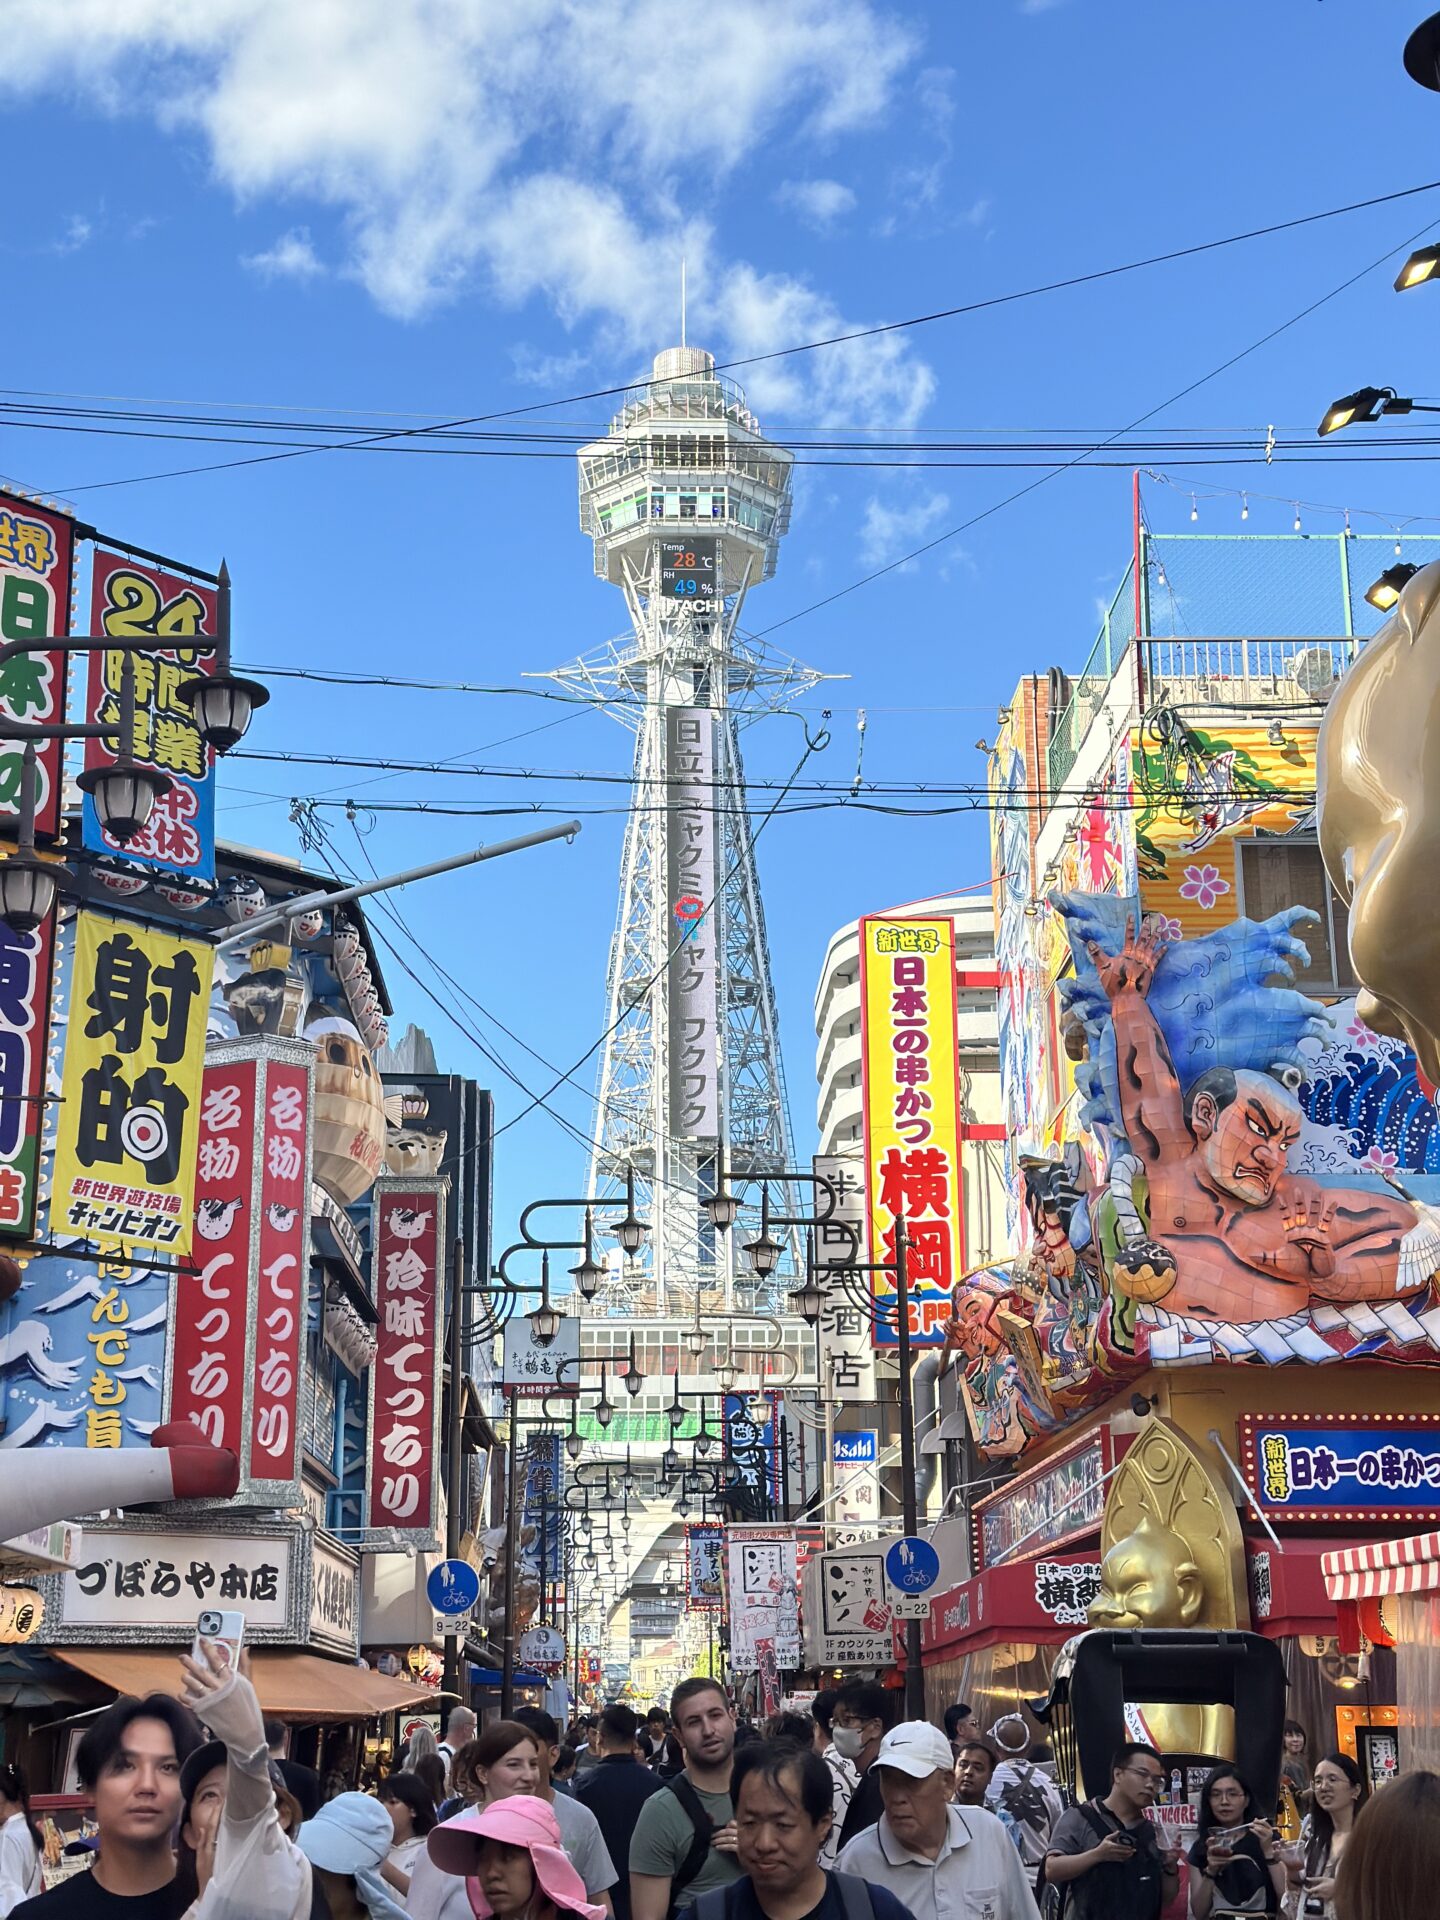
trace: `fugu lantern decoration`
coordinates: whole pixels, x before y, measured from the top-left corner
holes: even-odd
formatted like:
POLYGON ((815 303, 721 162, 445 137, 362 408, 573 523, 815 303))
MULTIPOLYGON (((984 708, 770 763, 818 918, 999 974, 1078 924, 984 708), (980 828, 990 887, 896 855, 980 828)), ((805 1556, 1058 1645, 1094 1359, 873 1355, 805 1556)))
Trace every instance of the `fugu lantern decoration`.
POLYGON ((344 1018, 324 1017, 311 1022, 304 1036, 315 1044, 313 1175, 338 1203, 349 1206, 359 1200, 372 1186, 384 1160, 385 1124, 380 1076, 355 1024, 344 1018))

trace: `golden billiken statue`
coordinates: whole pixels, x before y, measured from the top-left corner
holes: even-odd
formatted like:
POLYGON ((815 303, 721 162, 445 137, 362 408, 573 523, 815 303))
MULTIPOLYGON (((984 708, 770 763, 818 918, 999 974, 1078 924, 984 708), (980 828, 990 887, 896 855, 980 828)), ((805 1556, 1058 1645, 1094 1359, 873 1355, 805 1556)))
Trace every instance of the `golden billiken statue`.
POLYGON ((1158 1256, 1171 1249, 1177 1271, 1163 1294, 1169 1309, 1239 1323, 1279 1319, 1321 1302, 1349 1303, 1399 1299, 1423 1288, 1440 1268, 1440 1230, 1401 1198, 1327 1186, 1286 1172, 1287 1155, 1299 1137, 1305 1115, 1293 1094, 1268 1073, 1212 1068, 1183 1093, 1166 1042, 1145 998, 1166 943, 1157 922, 1148 918, 1113 956, 1092 942, 1087 950, 1112 1006, 1123 1129, 1148 1178, 1148 1226, 1158 1256))

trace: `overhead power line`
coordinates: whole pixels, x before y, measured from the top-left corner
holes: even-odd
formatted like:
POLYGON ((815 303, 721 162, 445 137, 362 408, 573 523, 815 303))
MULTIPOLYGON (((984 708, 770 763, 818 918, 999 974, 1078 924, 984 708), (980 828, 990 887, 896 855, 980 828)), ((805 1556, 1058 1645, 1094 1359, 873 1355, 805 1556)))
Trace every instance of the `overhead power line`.
MULTIPOLYGON (((908 330, 1135 273, 1373 208, 1440 189, 1440 179, 1152 255, 890 322, 852 330, 716 363, 715 372, 727 372, 908 330)), ((390 428, 357 440, 332 441, 255 454, 240 459, 157 473, 43 490, 68 495, 296 459, 315 453, 417 438, 512 418, 556 407, 618 397, 641 383, 631 379, 623 383, 420 426, 390 428)))

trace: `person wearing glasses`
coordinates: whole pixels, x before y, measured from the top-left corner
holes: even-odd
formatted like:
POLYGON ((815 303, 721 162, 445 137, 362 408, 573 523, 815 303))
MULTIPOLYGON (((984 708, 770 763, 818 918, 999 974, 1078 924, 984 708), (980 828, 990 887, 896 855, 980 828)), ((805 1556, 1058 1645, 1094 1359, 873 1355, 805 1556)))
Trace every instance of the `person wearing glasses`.
POLYGON ((1053 1828, 1044 1864, 1045 1882, 1068 1888, 1067 1920, 1157 1920, 1164 1906, 1175 1896, 1178 1887, 1179 1849, 1163 1848, 1147 1815, 1168 1781, 1159 1753, 1147 1743, 1126 1743, 1116 1750, 1111 1763, 1111 1792, 1102 1799, 1086 1802, 1065 1812, 1053 1828))

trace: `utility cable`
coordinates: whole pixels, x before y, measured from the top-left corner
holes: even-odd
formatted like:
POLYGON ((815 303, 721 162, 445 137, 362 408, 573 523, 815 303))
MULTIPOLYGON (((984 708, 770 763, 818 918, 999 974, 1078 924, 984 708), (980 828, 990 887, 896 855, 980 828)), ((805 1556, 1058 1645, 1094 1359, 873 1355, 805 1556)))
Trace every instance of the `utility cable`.
MULTIPOLYGON (((1037 478, 902 556, 759 631, 752 637, 762 638, 832 604, 947 543, 1087 460, 1083 451, 1071 461, 1037 478)), ((1433 230, 1433 220, 1405 240, 1386 249, 1381 255, 1265 334, 1139 416, 1101 445, 1106 445, 1137 428, 1241 362, 1345 292, 1400 251, 1433 230)))
MULTIPOLYGON (((1440 185, 1436 180, 1212 240, 941 310, 716 363, 712 371, 716 374, 924 326, 1167 264, 1436 190, 1440 185)), ((341 450, 343 446, 412 438, 437 431, 432 427, 401 427, 370 436, 367 441, 306 446, 167 472, 47 490, 67 495, 296 459, 315 452, 341 450)), ((599 389, 441 422, 441 431, 469 427, 552 408, 619 396, 644 383, 631 381, 599 389)))

